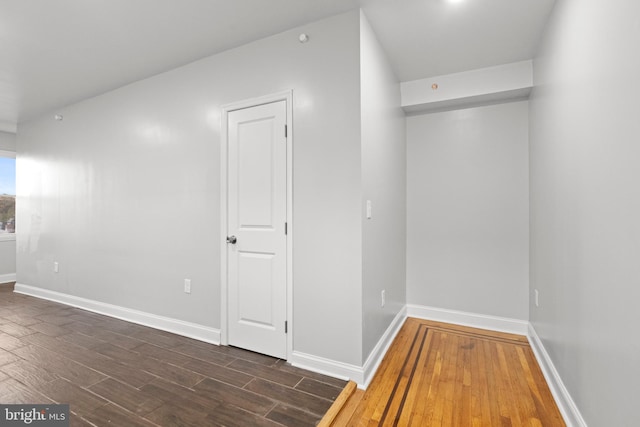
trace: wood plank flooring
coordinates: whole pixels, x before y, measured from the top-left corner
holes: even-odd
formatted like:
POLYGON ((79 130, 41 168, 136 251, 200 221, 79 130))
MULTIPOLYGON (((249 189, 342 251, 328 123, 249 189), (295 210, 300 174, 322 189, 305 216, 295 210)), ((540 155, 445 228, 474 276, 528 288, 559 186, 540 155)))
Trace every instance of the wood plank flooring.
POLYGON ((330 425, 337 426, 538 426, 552 427, 565 425, 526 338, 522 336, 499 333, 409 318, 399 333, 366 392, 357 391, 330 425))
POLYGON ((0 403, 69 403, 72 414, 71 426, 272 426, 315 426, 345 386, 346 382, 292 367, 281 360, 231 347, 217 346, 59 304, 13 293, 13 285, 0 285, 0 403))

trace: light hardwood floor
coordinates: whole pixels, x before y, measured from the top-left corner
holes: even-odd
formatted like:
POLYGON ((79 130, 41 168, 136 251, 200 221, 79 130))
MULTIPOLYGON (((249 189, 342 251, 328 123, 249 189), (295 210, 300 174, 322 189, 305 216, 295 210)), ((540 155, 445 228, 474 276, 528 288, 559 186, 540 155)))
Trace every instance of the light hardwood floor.
POLYGON ((537 426, 553 427, 565 425, 531 349, 526 337, 409 318, 396 338, 367 391, 357 390, 347 399, 337 398, 345 403, 341 410, 331 409, 333 421, 329 422, 325 419, 321 425, 348 426, 537 426))

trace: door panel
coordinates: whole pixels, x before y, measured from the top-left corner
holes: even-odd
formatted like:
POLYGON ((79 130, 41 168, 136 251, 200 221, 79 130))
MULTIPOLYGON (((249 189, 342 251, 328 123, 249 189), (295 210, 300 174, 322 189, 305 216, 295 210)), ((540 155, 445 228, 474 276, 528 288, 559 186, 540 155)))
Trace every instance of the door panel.
POLYGON ((274 277, 274 263, 275 259, 274 254, 270 254, 242 252, 239 255, 239 264, 238 287, 239 296, 238 303, 238 320, 247 325, 253 324, 256 326, 273 329, 274 325, 273 313, 274 311, 274 296, 272 290, 277 288, 277 284, 273 283, 277 277, 274 277))
POLYGON ((228 113, 228 236, 236 236, 236 244, 227 244, 228 274, 228 336, 229 344, 281 358, 286 358, 286 335, 285 331, 287 287, 286 278, 286 237, 284 228, 286 220, 286 138, 285 134, 286 116, 286 101, 280 101, 234 111, 228 113))
POLYGON ((261 228, 274 229, 273 211, 275 207, 278 194, 275 190, 274 185, 275 174, 273 157, 277 151, 274 145, 283 142, 272 139, 274 121, 272 117, 266 117, 259 120, 243 123, 238 129, 238 223, 241 228, 261 228))

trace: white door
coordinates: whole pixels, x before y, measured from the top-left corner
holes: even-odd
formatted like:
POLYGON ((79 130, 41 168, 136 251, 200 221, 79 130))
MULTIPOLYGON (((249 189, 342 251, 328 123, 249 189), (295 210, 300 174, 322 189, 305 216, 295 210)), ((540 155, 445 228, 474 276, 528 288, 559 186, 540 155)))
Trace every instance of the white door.
POLYGON ((287 305, 286 260, 287 165, 286 116, 286 101, 280 101, 233 111, 228 114, 228 211, 227 215, 228 305, 228 343, 232 345, 269 355, 285 359, 287 355, 286 322, 287 305))

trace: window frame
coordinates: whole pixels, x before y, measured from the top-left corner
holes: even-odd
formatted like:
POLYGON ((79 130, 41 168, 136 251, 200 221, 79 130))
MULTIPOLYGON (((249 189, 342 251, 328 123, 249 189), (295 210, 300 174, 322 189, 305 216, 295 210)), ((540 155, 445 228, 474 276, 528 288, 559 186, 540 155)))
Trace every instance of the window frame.
MULTIPOLYGON (((9 241, 15 241, 16 239, 16 233, 3 233, 1 234, 0 235, 0 242, 9 241)), ((16 158, 16 153, 12 151, 2 150, 0 150, 0 157, 17 159, 16 158)))

